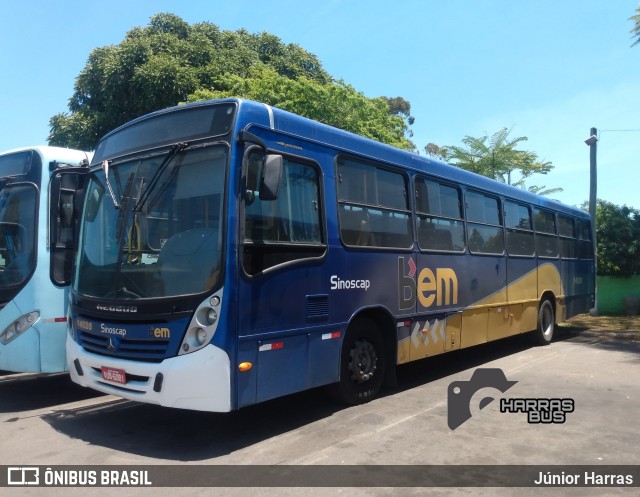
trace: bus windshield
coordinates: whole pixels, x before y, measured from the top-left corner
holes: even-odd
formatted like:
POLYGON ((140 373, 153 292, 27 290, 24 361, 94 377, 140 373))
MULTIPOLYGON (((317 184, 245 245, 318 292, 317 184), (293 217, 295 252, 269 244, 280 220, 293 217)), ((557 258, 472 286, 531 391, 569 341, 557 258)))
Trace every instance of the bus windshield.
POLYGON ((212 289, 219 284, 221 276, 223 233, 222 229, 225 176, 228 152, 226 146, 212 145, 197 148, 177 145, 162 154, 127 157, 126 161, 105 164, 102 170, 96 170, 90 176, 82 220, 74 288, 79 294, 89 297, 122 300, 168 297, 201 293, 212 289))
POLYGON ((21 285, 33 271, 35 263, 35 232, 36 198, 37 190, 32 184, 27 183, 5 186, 0 192, 0 289, 21 285))

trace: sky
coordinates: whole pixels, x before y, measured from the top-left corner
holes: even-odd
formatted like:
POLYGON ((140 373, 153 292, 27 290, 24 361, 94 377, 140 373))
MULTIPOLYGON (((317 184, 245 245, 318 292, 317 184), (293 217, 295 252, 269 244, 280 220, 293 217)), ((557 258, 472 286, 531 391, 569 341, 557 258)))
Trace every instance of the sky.
POLYGON ((488 136, 505 127, 511 129, 510 138, 529 137, 519 148, 537 153, 540 159, 551 162, 555 168, 545 176, 533 176, 527 184, 564 189, 550 197, 578 207, 589 198, 589 147, 584 143, 593 127, 597 128, 598 198, 640 209, 640 45, 632 47, 631 27, 638 0, 323 0, 310 1, 300 0, 111 0, 102 2, 63 0, 0 1, 0 61, 4 69, 0 78, 0 151, 26 146, 46 144, 51 116, 66 111, 75 81, 93 48, 120 43, 133 26, 146 26, 151 16, 162 11, 176 14, 189 23, 209 21, 228 31, 243 28, 253 33, 267 31, 316 55, 333 78, 343 80, 368 97, 400 96, 411 102, 413 140, 423 154, 425 144, 460 145, 464 136, 488 136))

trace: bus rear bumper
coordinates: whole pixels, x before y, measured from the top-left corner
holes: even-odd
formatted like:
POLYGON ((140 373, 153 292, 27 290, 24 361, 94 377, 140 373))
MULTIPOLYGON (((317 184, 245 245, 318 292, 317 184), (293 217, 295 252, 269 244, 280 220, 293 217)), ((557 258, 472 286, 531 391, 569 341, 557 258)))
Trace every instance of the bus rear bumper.
POLYGON ((197 352, 167 359, 159 363, 151 363, 109 358, 88 352, 67 336, 66 351, 71 380, 80 385, 135 401, 151 403, 169 407, 218 412, 227 412, 231 410, 230 373, 230 361, 228 355, 222 350, 212 345, 207 346, 197 352), (126 384, 103 379, 103 367, 115 371, 125 371, 126 384))

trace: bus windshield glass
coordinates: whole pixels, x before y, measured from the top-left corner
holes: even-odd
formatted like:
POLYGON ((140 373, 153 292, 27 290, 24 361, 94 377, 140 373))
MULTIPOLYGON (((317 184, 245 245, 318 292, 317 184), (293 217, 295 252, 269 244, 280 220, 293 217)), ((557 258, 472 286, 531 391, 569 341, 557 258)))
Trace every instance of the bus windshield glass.
POLYGON ((219 285, 223 243, 223 201, 228 149, 222 145, 191 147, 181 144, 159 154, 127 158, 126 162, 115 162, 91 173, 83 212, 74 287, 79 294, 89 297, 123 300, 166 297, 202 293, 219 285))
POLYGON ((36 201, 37 189, 30 183, 18 184, 5 186, 0 192, 0 288, 6 288, 19 285, 25 281, 33 271, 35 263, 36 201))

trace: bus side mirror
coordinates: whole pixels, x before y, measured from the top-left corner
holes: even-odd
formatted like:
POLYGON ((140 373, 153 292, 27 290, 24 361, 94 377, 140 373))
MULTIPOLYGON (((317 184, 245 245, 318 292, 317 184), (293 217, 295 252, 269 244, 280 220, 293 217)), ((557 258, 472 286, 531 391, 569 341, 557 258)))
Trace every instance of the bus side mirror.
POLYGON ((82 199, 88 171, 87 167, 73 167, 54 172, 51 180, 49 241, 50 247, 50 277, 53 283, 59 286, 66 286, 71 282, 74 254, 74 249, 77 245, 78 237, 79 219, 82 208, 82 199))
POLYGON ((265 156, 264 164, 263 164, 259 190, 259 198, 264 201, 272 201, 278 198, 283 168, 283 157, 280 155, 274 154, 270 154, 265 156))

